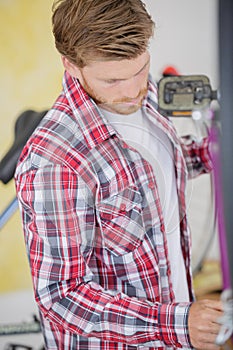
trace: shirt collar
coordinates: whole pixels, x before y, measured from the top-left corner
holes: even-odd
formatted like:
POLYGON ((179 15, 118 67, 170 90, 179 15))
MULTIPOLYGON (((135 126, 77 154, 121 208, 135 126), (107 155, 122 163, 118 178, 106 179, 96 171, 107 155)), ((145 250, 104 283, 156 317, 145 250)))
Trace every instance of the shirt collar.
POLYGON ((110 126, 102 115, 96 104, 90 97, 82 87, 79 82, 77 78, 72 77, 66 70, 63 78, 63 86, 64 92, 74 115, 77 119, 80 126, 85 139, 90 148, 93 148, 100 143, 109 138, 117 132, 110 126))
POLYGON ((172 143, 175 147, 180 149, 180 142, 172 121, 167 117, 159 113, 158 108, 158 91, 156 83, 153 80, 151 76, 149 76, 149 80, 148 89, 147 95, 143 102, 142 109, 143 107, 144 111, 149 117, 158 127, 164 131, 164 132, 169 138, 172 143))
MULTIPOLYGON (((80 84, 77 78, 72 77, 66 70, 63 79, 63 86, 64 92, 74 115, 77 119, 80 126, 85 139, 90 148, 93 148, 104 141, 117 133, 115 129, 109 124, 92 98, 87 94, 80 84)), ((142 108, 151 110, 152 113, 156 119, 161 119, 161 115, 157 111, 158 107, 157 100, 158 102, 157 93, 157 87, 153 80, 151 76, 149 76, 148 85, 148 90, 147 95, 143 102, 142 108)))

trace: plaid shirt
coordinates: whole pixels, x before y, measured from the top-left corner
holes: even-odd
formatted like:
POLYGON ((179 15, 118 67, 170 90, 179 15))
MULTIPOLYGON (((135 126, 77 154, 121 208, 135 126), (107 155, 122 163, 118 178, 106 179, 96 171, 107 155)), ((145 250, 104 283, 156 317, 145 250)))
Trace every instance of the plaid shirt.
POLYGON ((108 350, 159 349, 190 348, 187 321, 189 308, 193 299, 191 280, 190 255, 190 238, 186 219, 185 190, 188 174, 193 176, 210 170, 210 164, 207 139, 198 144, 193 141, 184 143, 178 138, 171 122, 157 112, 157 91, 153 81, 149 81, 148 93, 142 108, 146 108, 151 120, 167 134, 173 146, 179 203, 180 217, 181 243, 189 287, 190 302, 176 303, 174 298, 163 215, 155 177, 151 165, 141 157, 136 150, 128 146, 112 126, 108 124, 93 101, 82 88, 77 80, 73 78, 66 72, 64 76, 62 93, 27 143, 20 158, 15 177, 18 196, 36 300, 40 311, 45 341, 47 349, 108 350), (155 225, 156 216, 159 216, 160 226, 155 225))

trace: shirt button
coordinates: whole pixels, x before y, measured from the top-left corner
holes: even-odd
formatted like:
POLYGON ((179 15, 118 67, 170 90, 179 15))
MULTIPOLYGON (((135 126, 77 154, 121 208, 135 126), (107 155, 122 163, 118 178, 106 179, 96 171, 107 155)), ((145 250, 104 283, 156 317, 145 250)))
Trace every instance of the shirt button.
POLYGON ((120 211, 125 211, 126 209, 126 204, 122 203, 120 206, 120 211))
POLYGON ((155 183, 151 181, 152 182, 149 182, 148 186, 150 189, 154 189, 155 187, 155 183))

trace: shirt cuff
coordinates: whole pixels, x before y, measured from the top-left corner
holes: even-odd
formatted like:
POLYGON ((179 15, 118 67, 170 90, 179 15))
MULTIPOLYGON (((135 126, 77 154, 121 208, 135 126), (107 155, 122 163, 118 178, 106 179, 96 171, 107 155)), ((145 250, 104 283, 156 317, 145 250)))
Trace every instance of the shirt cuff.
POLYGON ((190 340, 188 328, 188 316, 191 304, 192 303, 173 303, 169 304, 160 304, 159 317, 158 322, 161 329, 161 337, 164 343, 169 346, 173 346, 177 348, 189 349, 193 349, 190 340))

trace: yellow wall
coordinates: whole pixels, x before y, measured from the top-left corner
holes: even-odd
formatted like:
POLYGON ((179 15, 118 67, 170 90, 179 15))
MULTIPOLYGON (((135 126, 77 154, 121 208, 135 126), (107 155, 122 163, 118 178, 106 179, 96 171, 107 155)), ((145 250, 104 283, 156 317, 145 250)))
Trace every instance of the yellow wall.
MULTIPOLYGON (((55 48, 51 28, 51 14, 52 0, 0 0, 0 104, 1 108, 0 119, 0 159, 4 156, 13 141, 14 125, 17 116, 26 109, 44 110, 50 107, 61 89, 62 67, 59 56, 55 48)), ((20 289, 31 287, 31 280, 26 256, 20 219, 18 211, 0 232, 0 293, 20 289)), ((7 185, 0 184, 0 213, 15 194, 13 181, 7 185)))

